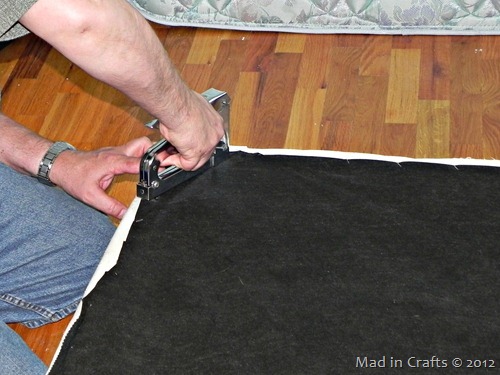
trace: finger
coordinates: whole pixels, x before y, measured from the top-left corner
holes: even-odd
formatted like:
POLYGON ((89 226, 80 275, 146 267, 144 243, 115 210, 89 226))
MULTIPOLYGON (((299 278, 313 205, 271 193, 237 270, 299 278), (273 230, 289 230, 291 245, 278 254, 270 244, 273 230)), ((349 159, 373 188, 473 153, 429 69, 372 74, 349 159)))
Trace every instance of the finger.
POLYGON ((200 166, 204 164, 202 162, 200 165, 199 160, 195 160, 193 161, 183 158, 181 154, 174 154, 167 157, 162 161, 161 165, 163 166, 172 165, 177 167, 178 168, 188 171, 197 169, 200 166))
POLYGON ((127 207, 123 204, 117 200, 107 195, 103 190, 97 188, 92 192, 90 201, 86 202, 98 210, 106 214, 114 217, 120 219, 123 217, 127 209, 127 207))
POLYGON ((141 137, 130 141, 123 145, 117 147, 117 150, 127 156, 140 157, 145 154, 148 148, 152 146, 152 141, 146 137, 141 137))
POLYGON ((175 154, 167 156, 165 159, 162 160, 161 165, 162 166, 174 166, 181 169, 184 169, 180 160, 180 154, 175 154))
POLYGON ((160 150, 155 156, 155 157, 163 166, 163 162, 168 156, 178 153, 176 152, 169 152, 166 150, 160 150))
POLYGON ((124 156, 118 155, 113 161, 113 170, 112 172, 114 176, 124 174, 135 174, 139 173, 140 169, 140 165, 141 159, 137 157, 128 156, 124 156))
POLYGON ((178 168, 183 169, 186 171, 194 171, 203 166, 208 160, 212 154, 202 157, 194 159, 188 159, 184 158, 181 154, 173 154, 164 159, 161 164, 163 166, 174 165, 178 168))

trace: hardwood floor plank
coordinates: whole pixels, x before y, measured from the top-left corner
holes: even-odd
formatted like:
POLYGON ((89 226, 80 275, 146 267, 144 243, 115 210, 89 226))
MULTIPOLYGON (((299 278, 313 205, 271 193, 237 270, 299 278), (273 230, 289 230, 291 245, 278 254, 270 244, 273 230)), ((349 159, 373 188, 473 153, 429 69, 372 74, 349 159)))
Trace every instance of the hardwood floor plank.
POLYGON ((392 44, 392 36, 382 35, 369 35, 366 39, 361 49, 359 74, 363 76, 388 76, 390 67, 392 44))
POLYGON ((320 89, 312 88, 306 89, 298 87, 295 91, 294 99, 291 108, 291 114, 288 126, 284 147, 294 149, 321 149, 320 131, 323 126, 322 117, 326 93, 326 89, 320 89))
POLYGON ((239 39, 222 40, 212 71, 210 75, 209 84, 206 88, 213 87, 222 87, 230 96, 234 96, 240 73, 246 61, 245 53, 247 50, 248 41, 239 39))
POLYGON ((364 44, 367 36, 364 34, 330 34, 334 36, 335 36, 336 42, 338 47, 361 48, 364 44))
POLYGON ((377 143, 373 153, 385 155, 394 155, 415 158, 416 138, 416 132, 417 124, 385 124, 376 132, 380 133, 377 143))
POLYGON ((450 72, 452 40, 451 36, 441 36, 437 37, 428 37, 423 40, 424 44, 421 50, 419 90, 419 98, 425 100, 445 100, 449 98, 451 81, 450 72))
POLYGON ((356 111, 354 116, 350 142, 349 151, 365 153, 375 153, 379 147, 381 134, 380 129, 384 125, 385 113, 382 109, 386 107, 388 84, 386 77, 367 76, 358 78, 355 90, 355 101, 356 111))
POLYGON ((239 30, 228 29, 226 30, 219 30, 218 33, 220 33, 222 41, 223 40, 234 40, 245 41, 249 36, 255 32, 251 32, 253 31, 239 30))
POLYGON ((308 37, 307 34, 280 33, 278 36, 275 49, 275 53, 303 53, 307 42, 308 37))
POLYGON ((216 30, 210 30, 200 29, 196 31, 196 35, 194 39, 188 54, 186 62, 188 64, 213 64, 217 55, 219 48, 220 43, 222 39, 219 32, 216 30))
POLYGON ((451 112, 452 124, 450 140, 450 145, 459 153, 454 155, 454 157, 466 157, 483 158, 482 150, 483 104, 482 95, 468 94, 464 94, 454 97, 451 106, 451 112), (469 150, 474 151, 471 155, 469 150))
POLYGON ((418 158, 446 158, 450 157, 450 105, 449 101, 441 100, 443 101, 420 100, 419 105, 416 142, 416 152, 415 156, 418 158))
MULTIPOLYGON (((53 140, 68 140, 71 138, 73 143, 76 143, 72 135, 79 128, 78 123, 80 120, 80 113, 79 108, 81 108, 82 95, 74 93, 57 93, 53 99, 51 108, 45 117, 43 125, 39 131, 39 134, 53 140)), ((80 148, 81 148, 82 144, 79 144, 74 146, 80 148)))
POLYGON ((59 92, 76 93, 76 94, 85 93, 89 93, 94 91, 94 87, 100 83, 94 79, 89 82, 88 74, 86 73, 78 67, 74 65, 71 65, 67 73, 64 81, 58 89, 59 92))
POLYGON ((392 49, 388 93, 385 122, 390 123, 402 123, 415 124, 417 120, 418 99, 419 87, 420 61, 420 50, 416 49, 392 49))
POLYGON ((246 72, 250 71, 255 72, 260 72, 270 59, 272 59, 276 46, 278 35, 277 33, 254 33, 249 36, 247 50, 245 56, 245 64, 242 71, 246 72))
POLYGON ((482 53, 480 47, 480 42, 475 38, 470 40, 466 39, 458 43, 453 43, 452 50, 452 59, 453 59, 451 68, 453 69, 454 85, 455 92, 463 92, 466 94, 479 95, 482 93, 484 85, 487 84, 487 78, 482 71, 482 53))
POLYGON ((482 131, 483 147, 483 157, 487 159, 500 159, 500 75, 500 58, 494 63, 493 62, 487 64, 491 85, 487 91, 483 95, 483 113, 482 117, 483 125, 482 131))
POLYGON ((480 39, 481 57, 485 60, 500 60, 500 38, 497 36, 490 35, 492 36, 485 36, 480 39))
POLYGON ((16 76, 20 78, 36 78, 44 65, 47 57, 51 50, 51 46, 37 38, 28 35, 27 39, 27 43, 24 50, 21 55, 13 73, 16 76))
POLYGON ((323 150, 352 151, 353 147, 351 141, 353 134, 353 122, 349 122, 340 120, 339 121, 323 120, 321 123, 320 136, 319 134, 320 149, 323 150))
POLYGON ((326 73, 327 75, 328 68, 335 53, 340 52, 334 49, 336 45, 334 36, 312 35, 307 38, 308 42, 304 48, 304 53, 302 54, 299 71, 297 86, 298 88, 317 89, 326 88, 327 84, 326 73))
POLYGON ((482 159, 484 154, 482 145, 474 144, 462 143, 458 144, 450 143, 450 148, 452 157, 457 158, 471 158, 482 159), (473 155, 471 156, 465 156, 467 155, 473 155))
POLYGON ((286 139, 287 131, 298 74, 301 54, 276 54, 261 66, 262 71, 258 98, 256 105, 253 109, 256 120, 252 137, 252 145, 259 145, 263 148, 282 148, 286 139))
MULTIPOLYGON (((11 78, 2 96, 2 110, 6 115, 15 119, 19 116, 27 116, 28 114, 26 110, 33 96, 33 92, 37 91, 38 83, 35 79, 11 78)), ((44 114, 38 114, 40 116, 44 116, 44 114)), ((37 114, 30 114, 33 116, 37 114)))
POLYGON ((253 134, 255 131, 255 109, 257 105, 258 98, 261 81, 261 73, 255 72, 241 72, 239 78, 236 90, 236 94, 232 97, 230 118, 231 116, 230 140, 230 144, 244 146, 259 147, 253 143, 253 134))
POLYGON ((486 80, 480 67, 481 59, 474 46, 480 45, 477 38, 468 39, 460 38, 453 43, 452 50, 451 72, 453 79, 453 84, 450 91, 451 125, 450 142, 450 147, 453 157, 470 157, 483 158, 482 146, 483 100, 482 93, 486 80))
POLYGON ((499 128, 498 123, 500 116, 500 100, 495 107, 491 107, 483 118, 483 157, 486 159, 500 159, 500 126, 499 128))
POLYGON ((205 91, 209 85, 210 76, 212 71, 212 64, 186 64, 182 70, 181 75, 186 83, 195 90, 199 92, 205 91))
MULTIPOLYGON (((181 28, 164 28, 157 25, 156 29, 157 34, 160 34, 160 38, 170 58, 179 71, 181 71, 186 63, 196 34, 192 29, 180 27, 181 28)), ((204 64, 205 60, 201 63, 204 64)))
POLYGON ((464 154, 463 153, 455 155, 455 157, 468 157, 483 158, 481 150, 483 121, 483 101, 481 95, 467 94, 463 94, 452 102, 451 108, 453 125, 451 131, 450 143, 456 147, 456 150, 467 150, 471 149, 478 150, 474 152, 473 156, 464 154), (468 145, 467 149, 460 147, 460 145, 468 145), (469 146, 474 146, 473 149, 469 146))
POLYGON ((423 40, 427 36, 415 35, 392 35, 392 49, 421 49, 423 45, 423 40))
POLYGON ((99 126, 99 130, 94 139, 93 149, 105 146, 116 146, 121 145, 133 139, 146 136, 155 141, 161 138, 159 131, 147 128, 143 125, 152 119, 152 116, 136 105, 114 108, 109 123, 104 126, 99 126))
POLYGON ((359 72, 360 49, 351 47, 333 47, 326 63, 327 68, 325 81, 327 89, 322 122, 335 125, 340 123, 349 124, 353 123, 355 115, 360 110, 359 105, 356 100, 358 80, 360 79, 359 72))
POLYGON ((25 49, 29 39, 25 38, 20 38, 20 39, 5 46, 1 49, 0 58, 0 94, 2 94, 8 89, 9 83, 17 74, 14 74, 14 70, 22 54, 25 49))

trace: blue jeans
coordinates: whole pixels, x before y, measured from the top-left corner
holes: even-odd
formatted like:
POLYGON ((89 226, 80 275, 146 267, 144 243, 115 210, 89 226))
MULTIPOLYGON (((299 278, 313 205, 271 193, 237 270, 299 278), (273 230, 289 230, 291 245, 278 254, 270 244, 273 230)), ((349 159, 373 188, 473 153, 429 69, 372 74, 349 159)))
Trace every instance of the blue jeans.
POLYGON ((13 332, 5 323, 20 322, 31 328, 57 321, 73 312, 80 301, 87 285, 95 270, 114 232, 115 228, 106 216, 76 200, 57 188, 45 186, 32 177, 22 175, 0 163, 0 374, 21 374, 20 370, 25 366, 34 366, 26 373, 38 375, 42 364, 23 343, 13 337, 13 332))

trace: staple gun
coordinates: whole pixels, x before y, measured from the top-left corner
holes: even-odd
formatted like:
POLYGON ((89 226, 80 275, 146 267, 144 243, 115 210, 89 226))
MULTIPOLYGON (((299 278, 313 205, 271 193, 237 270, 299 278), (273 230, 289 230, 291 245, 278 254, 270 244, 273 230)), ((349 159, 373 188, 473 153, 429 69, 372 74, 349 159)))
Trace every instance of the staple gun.
MULTIPOLYGON (((137 185, 137 196, 143 199, 150 200, 154 199, 175 186, 200 174, 212 167, 217 165, 227 158, 229 154, 229 128, 230 98, 226 92, 212 88, 201 94, 214 108, 222 117, 224 121, 225 134, 216 147, 210 159, 201 167, 194 171, 186 171, 171 165, 160 171, 160 162, 156 156, 161 152, 167 150, 173 146, 165 138, 159 141, 150 147, 142 157, 140 167, 139 181, 137 185)), ((150 128, 159 128, 159 120, 153 120, 145 125, 150 128)))

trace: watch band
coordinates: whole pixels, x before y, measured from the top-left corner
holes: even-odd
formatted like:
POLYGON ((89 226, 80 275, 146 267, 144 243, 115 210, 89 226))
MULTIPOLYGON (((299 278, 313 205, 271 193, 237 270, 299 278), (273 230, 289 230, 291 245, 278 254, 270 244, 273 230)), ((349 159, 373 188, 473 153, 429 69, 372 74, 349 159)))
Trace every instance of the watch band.
POLYGON ((75 150, 75 147, 65 142, 55 142, 49 149, 40 162, 37 177, 38 181, 42 183, 50 186, 54 186, 49 177, 49 174, 55 160, 63 151, 70 150, 75 150))

